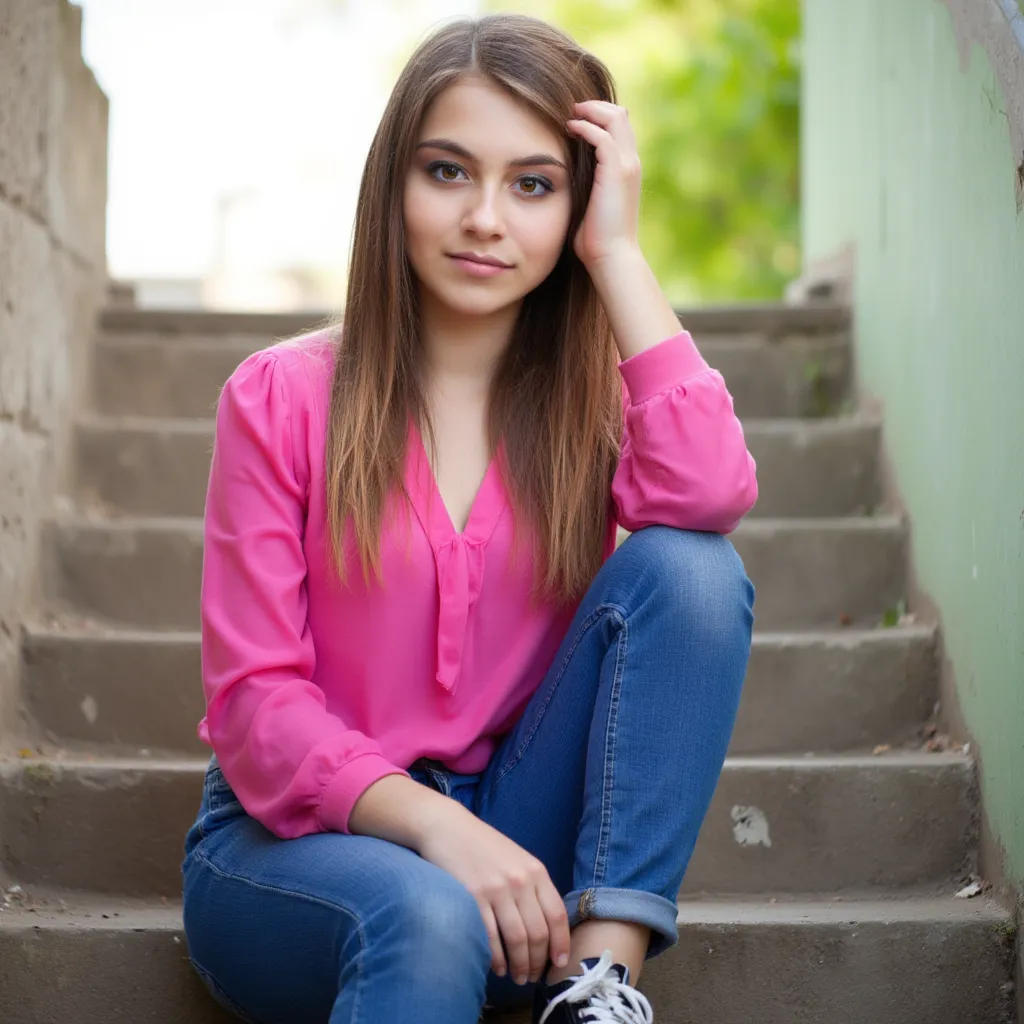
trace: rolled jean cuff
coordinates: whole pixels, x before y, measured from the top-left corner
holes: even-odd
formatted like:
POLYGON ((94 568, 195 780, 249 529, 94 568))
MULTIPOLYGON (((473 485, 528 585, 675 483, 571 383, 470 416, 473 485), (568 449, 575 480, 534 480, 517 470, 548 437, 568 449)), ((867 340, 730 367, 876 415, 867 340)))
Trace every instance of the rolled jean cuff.
POLYGON ((574 890, 564 897, 570 928, 585 920, 594 919, 619 920, 645 925, 651 929, 651 937, 646 959, 657 956, 678 942, 677 916, 679 911, 676 903, 661 896, 644 891, 609 887, 595 887, 582 890, 574 890))

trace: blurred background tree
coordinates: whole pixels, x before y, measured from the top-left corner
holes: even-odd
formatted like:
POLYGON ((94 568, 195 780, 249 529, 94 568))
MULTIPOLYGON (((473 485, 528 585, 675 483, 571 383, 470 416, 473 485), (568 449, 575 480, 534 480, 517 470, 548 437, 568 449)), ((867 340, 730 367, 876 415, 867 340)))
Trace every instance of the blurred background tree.
POLYGON ((644 175, 640 238, 644 251, 673 303, 780 297, 786 283, 799 272, 799 0, 508 0, 502 3, 484 0, 485 9, 530 13, 560 26, 610 66, 636 131, 644 175))

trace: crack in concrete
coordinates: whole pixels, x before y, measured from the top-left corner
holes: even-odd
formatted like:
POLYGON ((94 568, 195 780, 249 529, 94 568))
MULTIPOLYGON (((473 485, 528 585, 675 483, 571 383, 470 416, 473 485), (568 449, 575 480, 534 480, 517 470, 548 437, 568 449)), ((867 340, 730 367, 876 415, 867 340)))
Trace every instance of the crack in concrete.
POLYGON ((42 421, 31 413, 25 410, 13 413, 0 410, 0 423, 9 423, 19 428, 23 433, 46 440, 52 440, 54 432, 43 425, 42 421))
POLYGON ((0 200, 17 212, 23 215, 43 230, 53 248, 68 256, 80 269, 91 272, 95 270, 94 262, 64 243, 54 232, 48 221, 22 198, 13 193, 0 181, 0 200))

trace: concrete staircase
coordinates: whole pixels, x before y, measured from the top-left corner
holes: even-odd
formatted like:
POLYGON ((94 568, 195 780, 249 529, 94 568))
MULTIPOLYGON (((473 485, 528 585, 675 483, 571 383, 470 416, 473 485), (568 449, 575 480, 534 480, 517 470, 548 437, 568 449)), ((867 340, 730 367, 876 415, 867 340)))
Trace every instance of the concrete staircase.
MULTIPOLYGON (((680 896, 680 946, 649 966, 643 981, 661 1024, 841 1024, 994 1024, 1011 1020, 1012 916, 987 898, 953 898, 973 870, 979 815, 972 759, 961 749, 925 750, 924 731, 936 698, 937 632, 899 613, 907 576, 907 526, 881 504, 878 422, 854 411, 850 399, 850 324, 846 309, 823 306, 706 309, 683 317, 709 361, 725 374, 758 464, 762 499, 733 538, 758 589, 756 634, 742 709, 727 765, 680 896)), ((245 354, 310 325, 308 318, 172 313, 110 308, 96 340, 92 410, 77 426, 77 495, 45 528, 44 610, 24 634, 24 699, 34 732, 0 764, 0 863, 7 883, 0 899, 0 1016, 6 1024, 124 1024, 227 1021, 191 972, 180 924, 180 866, 183 836, 197 809, 207 752, 194 735, 201 713, 198 607, 202 514, 217 388, 245 354)))

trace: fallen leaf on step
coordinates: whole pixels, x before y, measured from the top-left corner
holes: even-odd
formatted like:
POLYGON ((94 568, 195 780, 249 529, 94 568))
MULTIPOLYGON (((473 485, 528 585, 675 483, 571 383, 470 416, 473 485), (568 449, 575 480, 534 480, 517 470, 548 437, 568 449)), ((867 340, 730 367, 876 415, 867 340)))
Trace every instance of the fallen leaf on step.
POLYGON ((851 625, 853 621, 852 616, 845 612, 838 615, 838 621, 839 625, 846 627, 851 625))
POLYGON ((891 746, 888 744, 879 744, 872 749, 872 754, 876 756, 889 752, 891 750, 891 746))

